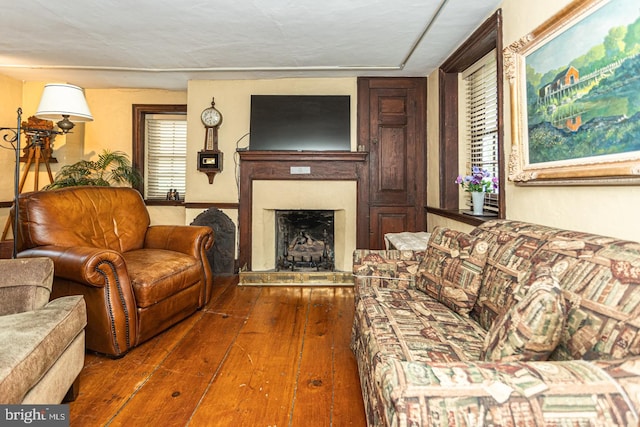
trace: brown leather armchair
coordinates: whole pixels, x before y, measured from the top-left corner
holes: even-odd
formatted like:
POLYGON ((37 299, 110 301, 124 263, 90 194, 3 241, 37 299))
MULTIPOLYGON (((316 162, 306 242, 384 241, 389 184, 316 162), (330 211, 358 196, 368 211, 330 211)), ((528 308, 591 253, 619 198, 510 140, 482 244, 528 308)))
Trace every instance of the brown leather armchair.
POLYGON ((214 237, 211 228, 204 226, 150 226, 150 218, 141 195, 135 189, 120 187, 71 187, 56 190, 26 193, 19 196, 18 257, 49 257, 54 261, 55 273, 52 298, 68 295, 83 295, 87 305, 86 345, 88 349, 117 357, 192 314, 209 301, 213 277, 205 253, 213 243, 214 237))

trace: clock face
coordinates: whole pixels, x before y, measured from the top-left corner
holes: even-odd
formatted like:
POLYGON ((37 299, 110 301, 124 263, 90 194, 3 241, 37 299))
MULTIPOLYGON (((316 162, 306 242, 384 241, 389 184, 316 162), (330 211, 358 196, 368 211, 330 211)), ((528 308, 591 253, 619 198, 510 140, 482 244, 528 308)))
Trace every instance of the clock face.
POLYGON ((219 111, 214 108, 207 108, 202 112, 201 117, 202 122, 206 126, 216 126, 221 123, 222 117, 219 111))

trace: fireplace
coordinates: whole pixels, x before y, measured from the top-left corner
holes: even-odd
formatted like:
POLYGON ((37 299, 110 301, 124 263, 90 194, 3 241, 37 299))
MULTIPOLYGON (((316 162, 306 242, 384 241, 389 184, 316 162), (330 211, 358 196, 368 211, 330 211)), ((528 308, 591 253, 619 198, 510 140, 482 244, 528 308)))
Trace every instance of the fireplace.
POLYGON ((253 187, 254 191, 252 223, 251 232, 253 240, 253 261, 251 271, 273 271, 277 269, 276 261, 279 255, 277 250, 276 223, 277 213, 281 211, 331 211, 333 215, 333 249, 335 269, 341 271, 350 271, 352 255, 356 239, 356 213, 355 183, 342 181, 255 181, 253 187))
POLYGON ((351 272, 352 255, 358 241, 363 248, 369 236, 357 228, 358 218, 367 218, 368 194, 367 186, 359 186, 360 177, 364 174, 366 152, 256 152, 246 151, 240 153, 239 266, 241 271, 252 272, 267 272, 276 270, 275 213, 280 210, 325 210, 334 212, 334 228, 333 249, 336 272, 351 272))
POLYGON ((334 211, 330 210, 276 210, 275 215, 276 239, 276 270, 305 271, 333 271, 335 267, 334 244, 334 211))

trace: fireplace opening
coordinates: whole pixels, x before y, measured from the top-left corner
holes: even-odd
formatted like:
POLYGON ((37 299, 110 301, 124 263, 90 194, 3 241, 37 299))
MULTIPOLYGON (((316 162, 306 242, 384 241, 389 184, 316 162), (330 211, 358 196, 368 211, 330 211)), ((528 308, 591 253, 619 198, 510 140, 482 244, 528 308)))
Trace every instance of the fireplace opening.
POLYGON ((323 270, 334 271, 335 265, 334 242, 334 210, 275 210, 276 230, 276 270, 305 271, 318 271, 323 270))

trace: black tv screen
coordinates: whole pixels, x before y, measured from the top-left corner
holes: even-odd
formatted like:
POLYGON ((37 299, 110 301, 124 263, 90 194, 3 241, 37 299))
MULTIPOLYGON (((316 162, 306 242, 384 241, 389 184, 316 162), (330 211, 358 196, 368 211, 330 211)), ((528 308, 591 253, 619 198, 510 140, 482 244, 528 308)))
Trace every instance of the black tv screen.
POLYGON ((256 150, 331 151, 329 150, 349 151, 351 147, 350 138, 350 96, 346 95, 252 95, 251 100, 250 127, 250 137, 249 150, 256 150))

